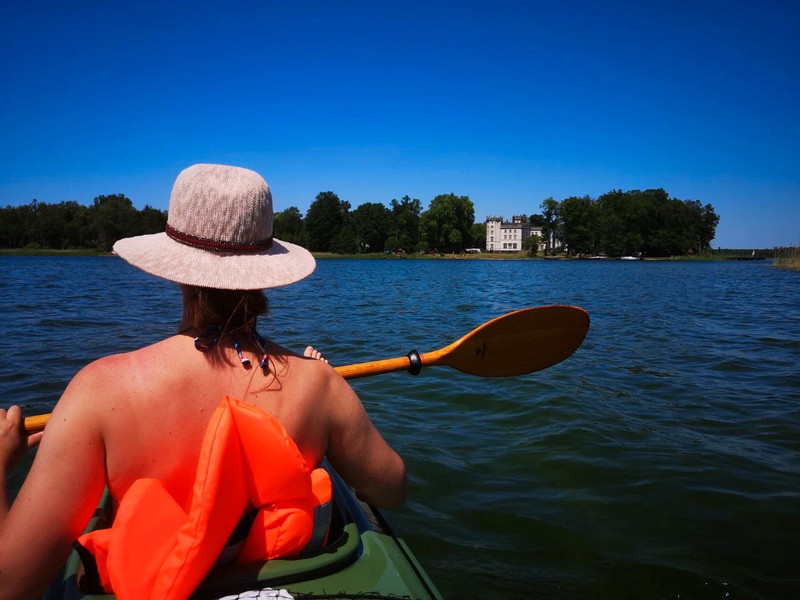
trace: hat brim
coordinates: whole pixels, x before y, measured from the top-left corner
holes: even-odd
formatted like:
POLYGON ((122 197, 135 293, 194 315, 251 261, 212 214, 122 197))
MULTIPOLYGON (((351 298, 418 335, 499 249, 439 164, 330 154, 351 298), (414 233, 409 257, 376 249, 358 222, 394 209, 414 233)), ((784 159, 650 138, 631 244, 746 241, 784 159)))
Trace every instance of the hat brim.
POLYGON ((116 242, 113 247, 114 252, 132 265, 148 273, 178 283, 220 289, 251 290, 285 286, 303 279, 314 271, 316 263, 310 252, 301 246, 273 239, 272 247, 268 250, 252 254, 232 254, 216 253, 182 244, 168 237, 165 232, 122 239, 116 242))

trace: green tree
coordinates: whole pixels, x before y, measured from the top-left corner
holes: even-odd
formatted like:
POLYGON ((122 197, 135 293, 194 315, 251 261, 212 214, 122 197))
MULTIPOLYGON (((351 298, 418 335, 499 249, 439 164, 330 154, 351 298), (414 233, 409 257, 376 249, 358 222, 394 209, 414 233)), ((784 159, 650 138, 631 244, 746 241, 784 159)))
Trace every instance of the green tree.
POLYGON ((474 223, 471 230, 472 240, 472 247, 481 249, 482 251, 486 251, 486 227, 485 223, 474 223))
POLYGON ((111 195, 102 195, 95 198, 90 212, 92 227, 95 234, 96 245, 100 250, 110 251, 116 241, 126 236, 135 229, 136 211, 132 204, 131 200, 122 194, 115 194, 111 195))
POLYGON ((602 251, 612 256, 621 256, 641 251, 644 244, 637 227, 633 226, 637 212, 631 201, 631 194, 618 190, 613 190, 597 198, 597 204, 599 211, 598 219, 599 245, 602 251))
POLYGON ((399 202, 395 199, 391 200, 392 222, 392 229, 391 234, 397 242, 392 251, 399 249, 410 250, 416 247, 420 238, 420 217, 422 209, 421 202, 417 199, 411 199, 407 194, 399 202))
POLYGON ((67 201, 56 204, 50 204, 40 203, 36 216, 36 244, 48 248, 65 249, 92 245, 88 232, 90 221, 90 215, 88 207, 81 205, 74 201, 67 201))
POLYGON ((355 231, 351 223, 347 222, 340 230, 337 236, 332 240, 331 249, 332 252, 340 254, 354 254, 359 253, 359 246, 355 231))
POLYGON ((594 237, 596 230, 596 211, 594 203, 589 196, 578 197, 572 196, 561 201, 558 212, 560 217, 563 236, 563 242, 568 251, 573 254, 594 253, 595 243, 594 237))
POLYGON ((359 250, 363 252, 379 252, 383 250, 392 228, 392 212, 384 205, 380 203, 364 203, 356 208, 352 214, 352 225, 359 250))
POLYGON ((383 247, 384 252, 389 252, 393 253, 397 251, 401 247, 398 240, 396 236, 390 235, 386 240, 384 244, 384 249, 383 247))
POLYGON ((59 212, 56 206, 41 202, 37 202, 33 212, 34 217, 29 231, 30 243, 36 247, 53 248, 60 248, 60 243, 59 229, 61 224, 59 212))
POLYGON ((2 218, 0 218, 0 247, 7 248, 19 248, 24 247, 31 243, 31 234, 38 202, 35 198, 30 204, 15 207, 9 206, 5 207, 2 211, 2 218))
POLYGON ((2 209, 2 218, 0 222, 0 247, 38 247, 60 249, 96 247, 108 251, 116 240, 126 237, 163 231, 167 217, 166 212, 147 206, 141 211, 136 210, 129 199, 120 194, 95 197, 93 205, 88 207, 75 201, 65 201, 55 204, 49 204, 33 200, 29 205, 2 209))
POLYGON ((655 241, 658 232, 663 226, 661 219, 661 208, 671 202, 668 193, 662 188, 641 191, 634 190, 627 193, 628 212, 626 222, 627 229, 635 235, 627 240, 625 254, 646 254, 651 255, 657 252, 655 241))
POLYGON ((719 219, 710 203, 704 206, 698 201, 684 201, 670 197, 663 188, 622 192, 616 189, 599 197, 595 203, 597 218, 595 233, 596 247, 611 255, 622 255, 643 253, 652 256, 665 256, 707 251, 714 236, 719 219))
POLYGON ((540 236, 536 234, 526 237, 524 244, 524 248, 527 250, 530 257, 533 257, 537 256, 541 240, 540 236))
POLYGON ((474 222, 474 205, 468 196, 459 196, 452 193, 436 196, 431 202, 427 211, 420 216, 420 229, 421 235, 428 243, 430 247, 441 252, 460 252, 466 247, 471 247, 472 239, 472 226, 474 222))
POLYGON ((290 243, 298 244, 304 246, 308 244, 305 228, 305 224, 301 213, 297 207, 292 206, 284 210, 274 214, 273 227, 274 234, 277 238, 290 243))
MULTIPOLYGON (((81 204, 75 201, 69 201, 64 203, 64 218, 65 222, 63 234, 63 248, 84 248, 92 246, 92 241, 90 227, 91 216, 89 207, 81 204)), ((166 213, 164 210, 163 223, 158 231, 163 231, 166 223, 166 213)))
POLYGON ((63 249, 96 246, 96 230, 90 208, 73 201, 67 201, 56 204, 48 204, 34 200, 28 205, 3 209, 0 221, 0 246, 9 248, 36 247, 63 249))
MULTIPOLYGON (((333 251, 334 240, 340 241, 340 235, 344 226, 348 223, 350 206, 349 202, 341 201, 337 195, 331 191, 319 193, 307 211, 305 221, 309 245, 309 250, 323 252, 333 251)), ((336 246, 341 247, 342 243, 336 246)))
POLYGON ((701 211, 699 231, 699 236, 701 244, 700 252, 711 251, 711 242, 715 239, 716 229, 721 218, 715 213, 714 208, 711 204, 706 204, 701 211))
POLYGON ((533 227, 544 227, 546 223, 545 217, 541 214, 533 214, 528 217, 529 224, 533 227))
POLYGON ((425 239, 421 239, 414 247, 414 251, 420 254, 427 254, 432 250, 430 245, 425 239))
POLYGON ((542 215, 544 219, 542 234, 545 239, 545 253, 554 253, 554 247, 556 238, 558 223, 557 215, 558 211, 558 202, 552 197, 548 197, 541 203, 542 215))
POLYGON ((163 232, 165 228, 167 220, 167 211, 160 210, 147 205, 140 211, 138 211, 136 218, 136 231, 131 235, 143 235, 163 232))

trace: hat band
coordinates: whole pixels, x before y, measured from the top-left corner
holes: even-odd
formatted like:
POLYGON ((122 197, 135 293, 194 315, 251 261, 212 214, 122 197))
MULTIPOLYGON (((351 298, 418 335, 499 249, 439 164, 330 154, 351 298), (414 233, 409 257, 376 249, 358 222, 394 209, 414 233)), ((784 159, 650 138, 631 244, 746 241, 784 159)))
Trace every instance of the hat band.
POLYGON ((193 247, 212 251, 240 253, 242 254, 255 253, 270 249, 273 243, 273 236, 270 236, 264 240, 258 242, 243 244, 212 240, 184 233, 177 230, 167 224, 165 228, 165 233, 172 239, 182 244, 193 247))

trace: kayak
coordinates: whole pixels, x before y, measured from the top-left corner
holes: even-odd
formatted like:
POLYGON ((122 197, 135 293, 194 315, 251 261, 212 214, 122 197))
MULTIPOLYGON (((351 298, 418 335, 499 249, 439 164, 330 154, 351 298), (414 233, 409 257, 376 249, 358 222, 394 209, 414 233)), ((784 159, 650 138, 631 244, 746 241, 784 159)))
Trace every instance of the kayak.
MULTIPOLYGON (((297 558, 271 560, 265 563, 246 565, 227 565, 215 568, 192 596, 193 600, 248 598, 375 598, 408 598, 418 600, 441 600, 441 595, 406 544, 391 527, 378 509, 358 499, 341 477, 326 463, 333 487, 334 510, 327 545, 314 555, 297 558)), ((113 595, 85 593, 78 589, 77 576, 80 560, 76 552, 72 552, 60 576, 43 600, 112 600, 113 595)), ((106 492, 86 531, 108 527, 111 504, 110 495, 106 492)))
MULTIPOLYGON (((262 564, 222 567, 212 571, 192 596, 197 600, 262 597, 291 598, 406 598, 420 600, 435 600, 443 598, 406 544, 391 528, 379 510, 360 501, 335 471, 326 465, 331 477, 334 507, 327 546, 316 554, 300 558, 272 560, 262 564), (280 592, 263 594, 267 589, 280 592)), ((485 377, 503 377, 521 375, 545 369, 566 359, 582 344, 589 327, 589 315, 581 308, 557 305, 522 309, 490 320, 444 348, 423 354, 411 350, 405 357, 337 367, 337 371, 345 380, 406 369, 414 375, 427 366, 447 366, 467 374, 485 377)), ((73 551, 58 579, 44 600, 109 600, 114 596, 83 593, 76 584, 80 559, 73 551)), ((111 500, 106 493, 88 532, 110 526, 111 500)), ((25 427, 29 434, 45 428, 49 414, 26 418, 25 427)))

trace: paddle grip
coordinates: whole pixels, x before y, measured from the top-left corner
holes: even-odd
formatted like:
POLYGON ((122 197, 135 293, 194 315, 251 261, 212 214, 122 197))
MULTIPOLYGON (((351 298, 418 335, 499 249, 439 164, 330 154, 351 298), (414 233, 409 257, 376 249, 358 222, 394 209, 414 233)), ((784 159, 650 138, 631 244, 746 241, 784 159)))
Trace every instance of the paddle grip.
POLYGON ((410 364, 408 372, 413 375, 418 375, 422 369, 422 360, 418 351, 412 350, 406 355, 409 360, 410 364))

